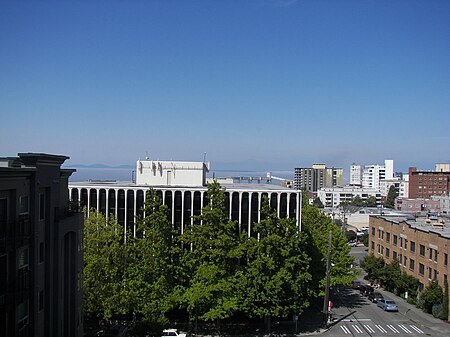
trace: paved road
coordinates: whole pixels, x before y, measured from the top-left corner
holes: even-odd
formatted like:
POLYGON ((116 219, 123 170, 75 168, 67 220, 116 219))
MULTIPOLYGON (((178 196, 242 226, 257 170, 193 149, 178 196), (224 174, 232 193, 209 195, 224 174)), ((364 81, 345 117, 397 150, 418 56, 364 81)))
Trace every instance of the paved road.
MULTIPOLYGON (((377 290, 387 299, 391 299, 395 301, 399 308, 399 312, 385 312, 355 290, 351 289, 344 289, 332 295, 335 306, 332 311, 333 315, 333 324, 327 331, 323 332, 323 336, 331 336, 344 337, 355 336, 362 337, 369 336, 373 337, 384 336, 418 336, 445 337, 450 336, 450 324, 435 318, 412 305, 408 303, 403 299, 381 289, 377 290)), ((352 253, 357 259, 361 259, 365 255, 364 247, 356 247, 352 249, 352 253)))

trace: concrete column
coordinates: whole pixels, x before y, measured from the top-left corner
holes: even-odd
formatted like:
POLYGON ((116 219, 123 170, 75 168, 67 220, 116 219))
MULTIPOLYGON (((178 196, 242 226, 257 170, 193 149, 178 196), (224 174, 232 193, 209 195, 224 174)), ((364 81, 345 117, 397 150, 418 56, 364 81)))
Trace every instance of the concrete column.
POLYGON ((114 189, 115 199, 115 213, 116 223, 118 220, 118 190, 116 189, 114 189))
POLYGON ((287 218, 291 217, 290 216, 289 212, 290 206, 290 193, 286 193, 287 203, 287 218))
POLYGON ((181 191, 181 227, 180 225, 181 234, 183 234, 184 230, 184 208, 185 192, 181 191))
POLYGON ((105 212, 106 220, 110 219, 109 218, 109 189, 105 189, 106 197, 106 210, 105 212))
POLYGON ((96 191, 97 198, 96 207, 97 214, 99 213, 100 207, 100 189, 97 188, 96 191))
POLYGON ((90 188, 86 188, 87 190, 87 214, 89 218, 90 215, 90 188))
POLYGON ((175 192, 177 191, 173 190, 172 193, 172 225, 174 225, 175 219, 175 192))
POLYGON ((248 192, 249 197, 248 198, 248 212, 249 210, 248 219, 248 233, 250 237, 251 227, 251 213, 252 197, 253 192, 248 192))
POLYGON ((194 209, 194 191, 192 191, 191 194, 191 203, 190 218, 191 226, 193 225, 193 221, 194 209))
POLYGON ((133 211, 134 217, 133 223, 134 225, 133 232, 133 236, 136 237, 136 225, 137 209, 137 190, 135 190, 134 193, 134 207, 133 211))
POLYGON ((281 199, 281 193, 277 192, 277 214, 278 218, 280 217, 281 199))
POLYGON ((124 239, 125 237, 124 241, 126 241, 127 222, 127 207, 128 193, 128 189, 124 189, 124 195, 125 199, 124 202, 124 239))

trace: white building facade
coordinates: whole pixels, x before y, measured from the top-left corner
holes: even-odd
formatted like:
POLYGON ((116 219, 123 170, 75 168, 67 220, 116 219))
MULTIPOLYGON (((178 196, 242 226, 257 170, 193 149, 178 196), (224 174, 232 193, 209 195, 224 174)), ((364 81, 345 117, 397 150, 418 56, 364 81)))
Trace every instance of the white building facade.
POLYGON ((354 197, 359 196, 365 202, 369 197, 373 196, 377 201, 377 205, 381 205, 382 197, 380 192, 376 189, 361 188, 354 186, 343 186, 345 187, 322 188, 317 192, 317 196, 321 201, 325 207, 330 207, 334 208, 339 206, 343 202, 350 202, 354 197))
MULTIPOLYGON (((207 203, 207 196, 206 172, 209 168, 209 164, 204 163, 145 161, 137 161, 136 183, 130 182, 93 181, 83 182, 73 182, 69 184, 69 189, 71 200, 79 203, 82 207, 102 213, 108 218, 114 216, 120 224, 129 229, 136 235, 136 224, 135 220, 137 216, 145 217, 143 210, 147 192, 152 188, 160 198, 162 203, 168 206, 169 217, 175 229, 182 233, 186 225, 194 223, 194 217, 201 214, 202 209, 207 203)), ((250 237, 254 234, 253 225, 261 220, 261 205, 264 197, 268 197, 271 208, 275 209, 279 217, 284 218, 288 217, 296 220, 297 226, 301 231, 301 191, 268 184, 225 184, 220 185, 225 189, 227 211, 231 220, 236 221, 237 225, 236 232, 240 233, 246 231, 250 237)))

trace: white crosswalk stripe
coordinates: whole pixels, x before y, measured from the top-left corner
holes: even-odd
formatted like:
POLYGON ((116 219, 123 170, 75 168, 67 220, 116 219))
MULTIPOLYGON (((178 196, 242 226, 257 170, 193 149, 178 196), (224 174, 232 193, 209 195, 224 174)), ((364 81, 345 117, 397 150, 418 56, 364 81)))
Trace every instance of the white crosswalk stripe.
POLYGON ((343 330, 345 334, 351 334, 350 330, 345 326, 340 326, 342 330, 343 330))
POLYGON ((357 333, 363 333, 362 329, 358 326, 356 325, 352 325, 352 326, 355 330, 357 333))
POLYGON ((387 326, 391 331, 395 333, 399 333, 399 331, 392 325, 387 325, 387 326))
POLYGON ((379 332, 386 333, 388 332, 380 325, 376 324, 375 326, 381 331, 379 332))
POLYGON ((370 333, 375 333, 375 330, 372 329, 370 325, 364 325, 365 329, 370 333))
POLYGON ((404 325, 399 324, 399 326, 403 331, 407 333, 411 333, 411 331, 404 325))
POLYGON ((421 334, 425 333, 420 329, 417 327, 413 325, 410 325, 410 327, 420 334, 421 334))

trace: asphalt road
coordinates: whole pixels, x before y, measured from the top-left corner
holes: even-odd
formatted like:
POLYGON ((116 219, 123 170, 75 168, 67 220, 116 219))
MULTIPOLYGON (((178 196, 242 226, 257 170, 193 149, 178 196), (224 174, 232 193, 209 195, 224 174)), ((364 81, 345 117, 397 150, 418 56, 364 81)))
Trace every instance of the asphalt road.
MULTIPOLYGON (((381 289, 376 291, 381 292, 386 299, 391 299, 395 301, 399 308, 399 312, 385 312, 374 303, 370 302, 366 297, 360 295, 359 291, 351 289, 342 289, 335 293, 332 298, 335 306, 332 310, 333 318, 333 322, 329 329, 321 334, 324 336, 348 337, 353 336, 363 337, 368 336, 374 337, 381 336, 394 336, 398 337, 405 336, 426 336, 439 337, 450 336, 450 324, 435 318, 412 305, 408 303, 403 299, 381 289)), ((365 247, 354 247, 351 254, 357 259, 362 259, 366 254, 365 247)), ((362 280, 363 273, 360 279, 362 280)))

